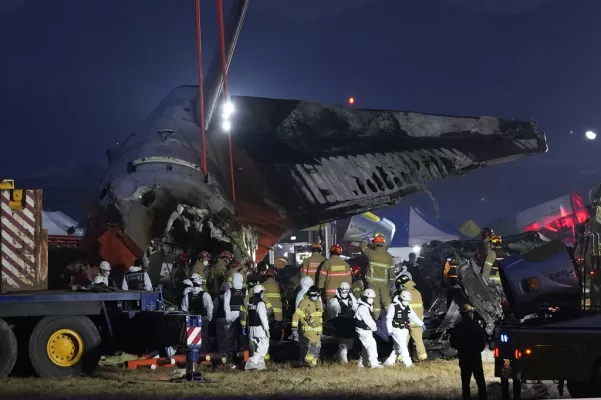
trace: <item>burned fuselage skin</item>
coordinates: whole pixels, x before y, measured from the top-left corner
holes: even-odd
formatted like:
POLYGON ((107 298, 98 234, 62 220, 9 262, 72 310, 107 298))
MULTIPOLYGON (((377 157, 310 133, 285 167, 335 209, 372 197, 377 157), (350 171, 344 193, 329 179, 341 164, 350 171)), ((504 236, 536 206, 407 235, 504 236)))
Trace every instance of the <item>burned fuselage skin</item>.
POLYGON ((173 89, 137 130, 124 141, 108 151, 109 168, 100 187, 99 202, 104 210, 111 210, 111 219, 142 249, 146 249, 151 241, 161 237, 171 215, 179 204, 201 212, 202 216, 192 213, 187 219, 201 218, 203 226, 212 226, 230 242, 227 246, 242 258, 262 258, 270 247, 288 232, 397 203, 404 197, 423 189, 428 181, 458 175, 492 164, 505 162, 547 151, 545 136, 530 122, 507 121, 494 117, 456 117, 386 110, 353 110, 343 107, 303 101, 242 97, 232 97, 235 111, 232 121, 232 151, 234 164, 235 202, 232 196, 227 138, 220 130, 219 121, 212 123, 207 133, 206 148, 208 176, 204 176, 200 168, 201 151, 198 119, 197 86, 184 86, 173 89))

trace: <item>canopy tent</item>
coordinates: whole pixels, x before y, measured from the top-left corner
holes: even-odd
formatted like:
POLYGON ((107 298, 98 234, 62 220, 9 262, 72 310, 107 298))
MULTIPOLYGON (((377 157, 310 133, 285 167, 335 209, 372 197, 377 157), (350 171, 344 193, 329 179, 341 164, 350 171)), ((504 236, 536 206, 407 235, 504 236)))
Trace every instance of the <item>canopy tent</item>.
POLYGON ((411 247, 420 246, 424 243, 434 240, 445 242, 446 241, 463 239, 463 237, 455 227, 448 223, 432 217, 428 217, 416 207, 412 206, 408 206, 401 207, 397 207, 375 211, 377 214, 390 220, 396 225, 396 231, 388 248, 411 247))

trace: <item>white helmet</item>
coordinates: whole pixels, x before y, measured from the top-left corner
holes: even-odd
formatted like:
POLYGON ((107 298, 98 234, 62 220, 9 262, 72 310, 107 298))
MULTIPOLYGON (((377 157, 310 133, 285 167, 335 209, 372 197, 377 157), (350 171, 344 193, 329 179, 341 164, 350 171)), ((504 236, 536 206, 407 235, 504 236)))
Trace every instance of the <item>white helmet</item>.
POLYGON ((363 293, 363 297, 370 298, 376 298, 376 294, 374 290, 370 288, 366 289, 365 289, 363 293))
POLYGON ((195 284, 202 286, 204 284, 204 280, 202 276, 197 273, 193 273, 190 277, 189 279, 195 284))
POLYGON ((185 286, 190 287, 194 286, 193 285, 192 281, 190 279, 186 279, 182 282, 185 286))
POLYGON ((105 271, 111 271, 111 267, 109 262, 105 261, 102 261, 99 265, 99 269, 105 271))
POLYGON ((265 290, 264 286, 260 284, 258 284, 254 286, 253 291, 254 294, 258 294, 264 292, 265 290))
POLYGON ((337 290, 341 297, 345 298, 349 295, 351 288, 350 284, 347 282, 342 282, 337 289, 337 290))
POLYGON ((402 301, 407 301, 407 302, 411 301, 412 297, 410 292, 405 290, 401 292, 400 297, 402 301))

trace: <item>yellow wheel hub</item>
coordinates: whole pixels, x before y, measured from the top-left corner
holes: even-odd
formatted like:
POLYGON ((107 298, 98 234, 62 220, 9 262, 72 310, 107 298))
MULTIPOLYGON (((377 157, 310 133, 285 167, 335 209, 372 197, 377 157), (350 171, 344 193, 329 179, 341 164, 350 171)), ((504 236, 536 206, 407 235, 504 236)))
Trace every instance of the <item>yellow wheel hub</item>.
POLYGON ((60 329, 52 334, 48 340, 47 345, 47 353, 50 360, 56 365, 62 367, 70 367, 77 363, 83 355, 84 348, 81 336, 75 331, 68 329, 60 329))

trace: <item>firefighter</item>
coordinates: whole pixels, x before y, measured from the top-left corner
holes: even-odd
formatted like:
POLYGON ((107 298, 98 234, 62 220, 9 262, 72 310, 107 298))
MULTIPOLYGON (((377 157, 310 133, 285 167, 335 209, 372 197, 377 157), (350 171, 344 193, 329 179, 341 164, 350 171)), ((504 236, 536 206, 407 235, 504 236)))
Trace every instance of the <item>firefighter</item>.
POLYGON ((199 274, 192 274, 189 280, 193 283, 193 287, 184 289, 183 297, 181 305, 181 310, 190 314, 201 316, 201 347, 200 352, 204 354, 208 353, 210 349, 209 329, 208 328, 213 316, 213 302, 209 293, 203 290, 204 280, 199 274))
POLYGON ((217 260, 210 270, 208 276, 208 289, 209 293, 213 296, 217 295, 221 286, 222 282, 226 279, 227 273, 227 265, 231 262, 233 258, 233 254, 227 250, 223 250, 219 255, 217 260))
POLYGON ((458 351, 459 364, 461 372, 462 391, 463 399, 470 399, 470 383, 472 374, 477 382, 479 399, 483 400, 487 398, 486 386, 483 369, 481 354, 486 345, 486 336, 482 327, 474 319, 473 307, 466 303, 462 309, 462 319, 450 332, 450 346, 458 351))
MULTIPOLYGON (((263 297, 264 287, 258 283, 253 289, 253 294, 247 306, 247 324, 249 328, 249 339, 251 346, 252 354, 245 366, 246 370, 265 370, 265 358, 269 350, 269 342, 270 336, 266 305, 263 297)), ((246 334, 246 329, 244 329, 242 334, 246 334)))
POLYGON ((323 309, 320 300, 320 292, 318 287, 314 285, 307 291, 307 297, 301 301, 293 316, 292 325, 293 336, 295 341, 299 341, 301 350, 299 354, 306 366, 312 367, 316 366, 320 356, 321 342, 323 309))
POLYGON ((261 283, 264 279, 264 277, 259 273, 258 268, 255 262, 253 261, 248 261, 247 264, 247 276, 245 280, 247 282, 253 281, 261 283))
POLYGON ((211 322, 215 324, 215 336, 217 343, 218 354, 226 355, 226 348, 227 328, 228 324, 226 320, 226 316, 224 303, 225 293, 229 291, 230 287, 227 282, 223 282, 221 286, 219 295, 213 300, 213 306, 214 314, 211 322))
POLYGON ((453 301, 460 292, 459 278, 457 269, 459 264, 456 258, 447 258, 444 269, 443 274, 443 285, 446 289, 447 295, 447 309, 449 309, 453 301))
POLYGON ((353 265, 351 268, 352 282, 351 286, 353 295, 356 299, 360 298, 364 290, 364 285, 363 280, 361 274, 361 268, 357 265, 353 265))
POLYGON ((317 273, 320 266, 326 259, 322 254, 322 246, 318 243, 316 243, 311 246, 312 255, 304 259, 301 268, 301 277, 308 276, 317 284, 317 280, 318 278, 317 273))
POLYGON ((191 273, 196 273, 200 275, 205 279, 207 278, 207 268, 211 259, 211 257, 209 253, 205 251, 202 251, 198 253, 197 259, 193 266, 192 265, 191 273))
POLYGON ((122 290, 142 290, 151 291, 153 290, 152 283, 148 274, 145 270, 143 266, 143 261, 140 259, 136 259, 133 264, 128 271, 124 276, 121 287, 122 290))
POLYGON ((274 316, 274 320, 280 323, 283 321, 283 308, 284 304, 283 291, 281 286, 275 279, 277 272, 276 268, 271 267, 266 270, 264 275, 266 279, 262 284, 265 291, 264 295, 265 299, 270 302, 273 310, 274 316))
MULTIPOLYGON (((416 289, 415 284, 408 275, 401 275, 396 282, 397 284, 396 289, 399 291, 406 291, 410 293, 411 299, 409 304, 412 310, 420 320, 423 320, 424 313, 422 296, 420 292, 416 289)), ((415 345, 418 361, 424 361, 428 358, 423 339, 423 330, 421 325, 411 322, 409 325, 409 334, 406 338, 407 344, 408 346, 410 339, 413 339, 415 345)))
POLYGON ((375 236, 372 241, 374 248, 372 249, 369 248, 366 240, 362 241, 360 246, 363 253, 367 256, 369 261, 368 266, 366 279, 368 287, 374 290, 376 297, 374 301, 374 315, 378 318, 382 308, 387 309, 391 302, 390 291, 390 285, 394 283, 394 268, 393 257, 385 250, 385 239, 381 236, 375 236))
POLYGON ((335 357, 336 360, 343 363, 348 363, 347 351, 353 347, 354 328, 354 316, 357 305, 357 301, 351 292, 351 286, 346 282, 342 282, 338 289, 337 295, 331 299, 328 305, 328 326, 332 328, 333 333, 335 337, 339 338, 339 344, 338 351, 335 357))
POLYGON ((342 253, 342 249, 340 245, 336 244, 330 248, 330 259, 323 262, 320 273, 319 282, 319 286, 325 294, 325 303, 327 304, 337 293, 338 288, 342 282, 346 282, 350 285, 352 283, 352 279, 349 265, 339 257, 342 253))
POLYGON ((233 358, 237 352, 238 346, 238 342, 240 335, 240 324, 239 320, 241 307, 247 294, 247 290, 243 288, 243 276, 239 273, 234 273, 232 277, 232 287, 224 293, 224 306, 226 322, 225 330, 226 336, 226 353, 233 358))
POLYGON ((479 254, 479 258, 481 270, 481 274, 483 279, 486 284, 488 284, 491 273, 496 260, 495 243, 498 239, 498 236, 495 235, 492 229, 485 227, 480 231, 481 239, 482 239, 479 254))
POLYGON ((362 351, 358 365, 360 367, 364 367, 364 362, 367 360, 372 368, 383 368, 378 361, 377 343, 372 333, 377 332, 377 327, 374 316, 373 310, 374 308, 373 303, 376 298, 376 294, 374 290, 368 287, 363 293, 358 303, 355 317, 356 319, 356 330, 362 345, 362 351))
POLYGON ((400 292, 398 290, 394 295, 392 304, 388 306, 386 318, 388 333, 392 338, 394 343, 394 348, 390 355, 384 363, 385 367, 394 365, 398 356, 400 355, 403 363, 407 368, 413 365, 408 349, 409 330, 410 324, 415 324, 422 331, 426 329, 426 326, 411 307, 412 296, 409 291, 404 290, 400 292))

